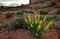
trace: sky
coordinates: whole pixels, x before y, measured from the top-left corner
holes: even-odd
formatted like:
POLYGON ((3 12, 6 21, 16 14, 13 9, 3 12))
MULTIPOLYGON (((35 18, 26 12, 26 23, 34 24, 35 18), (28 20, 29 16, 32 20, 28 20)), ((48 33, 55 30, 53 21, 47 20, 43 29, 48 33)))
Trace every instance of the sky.
POLYGON ((20 6, 22 4, 29 4, 29 0, 0 0, 0 7, 1 5, 6 6, 20 6))

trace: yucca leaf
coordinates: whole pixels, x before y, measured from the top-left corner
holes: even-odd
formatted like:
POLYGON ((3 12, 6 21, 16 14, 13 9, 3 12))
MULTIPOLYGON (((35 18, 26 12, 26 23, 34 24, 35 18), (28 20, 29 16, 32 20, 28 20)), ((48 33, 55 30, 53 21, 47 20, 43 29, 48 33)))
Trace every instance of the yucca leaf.
POLYGON ((25 21, 28 25, 28 21, 27 18, 25 18, 25 21))
POLYGON ((43 20, 43 22, 45 22, 47 18, 47 16, 45 16, 43 20))
POLYGON ((28 30, 30 28, 28 25, 28 30))
POLYGON ((38 14, 38 23, 40 19, 40 14, 38 14))
POLYGON ((34 23, 34 21, 30 21, 32 22, 33 25, 34 23))
POLYGON ((30 22, 31 21, 30 16, 29 14, 28 16, 28 21, 30 22))
POLYGON ((36 25, 38 22, 38 20, 35 20, 36 25))
POLYGON ((54 22, 53 21, 52 19, 46 26, 44 30, 45 30, 49 29, 50 25, 54 22))
POLYGON ((40 30, 42 26, 42 21, 43 23, 42 19, 39 23, 38 28, 36 29, 40 30))
POLYGON ((33 24, 31 22, 30 25, 31 29, 33 26, 33 24))
POLYGON ((36 12, 35 19, 36 21, 37 19, 37 14, 36 12))

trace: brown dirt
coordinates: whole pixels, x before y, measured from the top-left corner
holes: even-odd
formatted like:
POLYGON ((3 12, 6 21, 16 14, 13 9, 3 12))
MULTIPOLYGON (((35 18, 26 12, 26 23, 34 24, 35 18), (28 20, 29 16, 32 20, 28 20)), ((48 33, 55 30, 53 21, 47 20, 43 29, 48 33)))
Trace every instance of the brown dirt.
POLYGON ((59 31, 55 29, 50 29, 48 30, 42 33, 44 34, 42 35, 43 37, 41 38, 46 39, 60 39, 60 31, 59 31))
MULTIPOLYGON (((0 33, 0 39, 36 39, 28 30, 24 29, 20 29, 13 31, 9 31, 9 32, 5 30, 1 30, 0 33)), ((42 39, 60 39, 60 31, 55 29, 50 29, 42 33, 42 39)))
POLYGON ((10 31, 8 32, 5 30, 0 31, 0 39, 35 39, 29 31, 25 29, 19 29, 15 31, 10 31))
POLYGON ((6 15, 4 14, 0 14, 0 23, 4 23, 5 22, 6 23, 13 19, 15 17, 13 16, 9 18, 5 18, 6 15))

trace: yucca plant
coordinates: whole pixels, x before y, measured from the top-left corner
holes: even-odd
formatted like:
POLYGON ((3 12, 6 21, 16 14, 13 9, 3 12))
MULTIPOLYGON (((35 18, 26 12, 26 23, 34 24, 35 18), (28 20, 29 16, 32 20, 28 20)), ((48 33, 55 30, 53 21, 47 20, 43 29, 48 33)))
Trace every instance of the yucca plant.
POLYGON ((46 26, 43 26, 43 25, 47 18, 47 17, 46 15, 43 19, 39 18, 41 17, 39 13, 38 13, 34 16, 34 20, 33 18, 32 20, 29 14, 27 18, 25 18, 25 21, 29 30, 37 37, 39 37, 41 32, 46 31, 48 28, 49 30, 50 25, 54 22, 53 21, 52 19, 46 26))

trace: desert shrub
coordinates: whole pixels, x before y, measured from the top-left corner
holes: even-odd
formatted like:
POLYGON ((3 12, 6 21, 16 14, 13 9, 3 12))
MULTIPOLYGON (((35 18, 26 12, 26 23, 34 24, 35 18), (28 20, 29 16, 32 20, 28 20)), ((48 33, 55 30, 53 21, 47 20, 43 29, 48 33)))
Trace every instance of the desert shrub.
POLYGON ((53 14, 49 16, 48 15, 47 19, 49 22, 52 18, 54 21, 59 21, 60 19, 59 15, 55 14, 53 14))
POLYGON ((53 14, 52 19, 54 19, 56 21, 60 20, 60 19, 59 15, 55 14, 53 14))
POLYGON ((20 20, 19 22, 16 18, 16 20, 11 20, 9 23, 9 27, 8 25, 9 29, 7 30, 15 30, 21 27, 20 22, 20 20))
POLYGON ((8 24, 7 23, 3 23, 1 26, 1 28, 7 28, 8 24))
POLYGON ((51 21, 49 20, 54 19, 50 16, 48 16, 47 19, 47 21, 51 21))
POLYGON ((24 23, 24 19, 17 19, 16 22, 16 29, 21 28, 25 28, 24 25, 25 27, 24 23))
POLYGON ((54 28, 55 29, 60 30, 60 26, 56 24, 52 24, 50 28, 54 28))
MULTIPOLYGON (((0 28, 4 28, 5 29, 8 31, 15 30, 19 28, 21 28, 21 26, 20 21, 16 20, 12 20, 8 23, 3 23, 0 28)), ((23 23, 22 22, 22 24, 23 24, 23 23)))
POLYGON ((2 23, 0 26, 1 31, 2 29, 6 29, 7 31, 8 24, 6 23, 2 23))
POLYGON ((3 28, 7 30, 8 31, 15 30, 16 28, 15 27, 15 23, 14 25, 15 21, 14 19, 14 21, 12 20, 8 23, 3 23, 0 28, 3 28))
POLYGON ((33 12, 29 10, 26 10, 25 13, 31 13, 32 15, 33 12))
POLYGON ((50 6, 54 7, 52 6, 56 6, 56 3, 55 2, 51 2, 50 5, 50 6))
POLYGON ((60 14, 60 9, 58 9, 55 14, 59 14, 58 15, 60 14))
POLYGON ((25 21, 29 30, 37 37, 39 37, 41 33, 41 32, 46 31, 48 28, 49 30, 50 25, 54 22, 53 21, 52 19, 48 24, 43 27, 43 25, 46 20, 47 16, 44 17, 43 20, 40 18, 40 14, 38 12, 34 17, 34 21, 32 18, 31 20, 30 14, 26 19, 25 17, 25 21))
POLYGON ((6 18, 9 18, 13 16, 15 14, 13 13, 7 13, 6 16, 6 18))
POLYGON ((38 12, 42 15, 47 15, 49 13, 43 9, 42 9, 38 12))
POLYGON ((32 13, 34 12, 28 9, 23 9, 18 12, 19 13, 21 14, 26 13, 32 13))
POLYGON ((9 22, 8 31, 13 30, 14 30, 22 28, 26 28, 25 24, 26 26, 24 19, 23 18, 19 18, 19 19, 12 20, 9 22))
POLYGON ((21 11, 16 13, 18 14, 16 15, 23 15, 23 12, 21 11))

